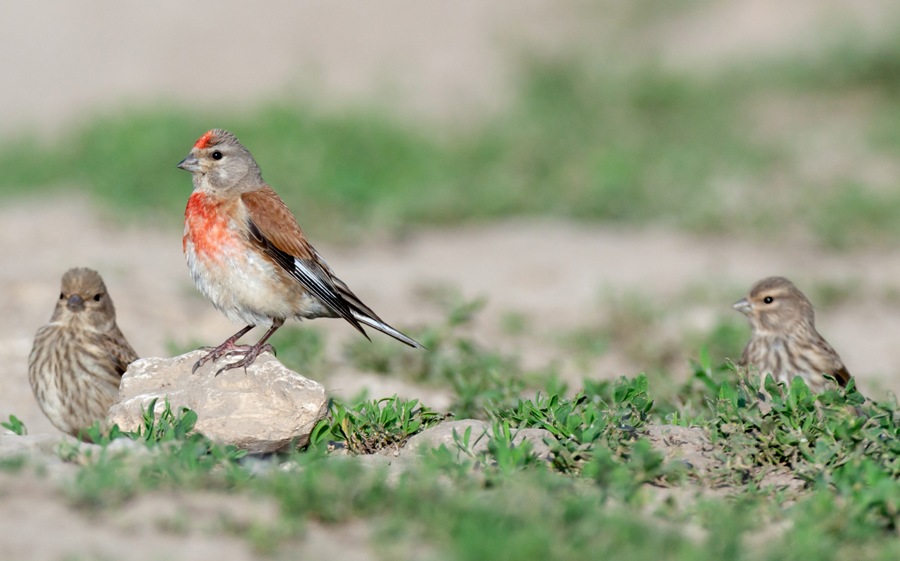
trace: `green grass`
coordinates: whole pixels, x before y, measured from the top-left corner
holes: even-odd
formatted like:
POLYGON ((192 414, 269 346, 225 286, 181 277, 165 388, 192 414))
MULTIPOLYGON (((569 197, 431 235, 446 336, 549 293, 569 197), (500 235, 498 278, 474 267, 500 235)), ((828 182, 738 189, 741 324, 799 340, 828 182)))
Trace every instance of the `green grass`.
MULTIPOLYGON (((570 398, 542 391, 511 406, 491 405, 484 415, 492 419, 488 445, 476 452, 469 446, 474 434, 459 435, 456 445, 469 453, 458 455, 445 445, 430 452, 390 479, 382 468, 364 464, 353 456, 390 448, 441 419, 420 403, 392 398, 349 404, 334 402, 330 419, 321 423, 309 448, 266 460, 274 469, 254 470, 237 451, 190 432, 196 417, 187 410, 145 416, 143 428, 135 433, 113 433, 111 437, 136 439, 145 452, 109 447, 111 439, 97 438, 101 446, 68 448, 60 453, 83 466, 63 491, 77 513, 111 513, 143 493, 204 491, 274 501, 279 511, 276 520, 220 529, 241 536, 260 552, 278 556, 297 546, 309 521, 329 525, 363 521, 371 527, 375 550, 384 558, 416 558, 423 546, 438 559, 569 559, 602 554, 634 559, 817 559, 888 559, 900 553, 895 536, 900 516, 900 408, 895 401, 868 402, 852 389, 814 395, 801 383, 781 388, 769 382, 765 408, 756 381, 730 369, 702 364, 677 398, 682 405, 675 422, 707 430, 719 466, 701 472, 652 448, 644 433, 651 424, 671 422, 660 415, 674 405, 658 401, 646 376, 588 383, 570 398), (547 429, 553 460, 541 461, 528 445, 513 446, 511 435, 526 426, 547 429), (762 485, 764 475, 778 469, 792 471, 802 484, 789 488, 762 485), (328 440, 343 442, 352 453, 349 457, 328 452, 328 440)), ((8 463, 7 471, 23 472, 29 465, 8 463)))
POLYGON ((27 429, 22 421, 14 415, 9 415, 8 421, 0 422, 0 427, 7 429, 13 433, 17 435, 22 436, 27 434, 27 429))
POLYGON ((332 439, 342 441, 351 452, 359 454, 370 454, 386 449, 399 449, 404 445, 408 438, 424 429, 437 424, 444 419, 443 415, 425 406, 419 406, 418 400, 402 400, 395 397, 361 402, 352 408, 338 401, 332 401, 328 419, 319 423, 312 432, 310 439, 310 446, 328 445, 332 439))
MULTIPOLYGON (((52 190, 78 189, 132 215, 177 222, 191 187, 189 175, 174 167, 204 130, 213 127, 231 128, 257 156, 267 180, 277 188, 314 237, 357 237, 373 227, 395 229, 424 224, 452 224, 517 215, 560 216, 579 220, 664 225, 691 231, 769 236, 806 231, 828 246, 846 247, 885 242, 895 237, 897 199, 889 193, 896 183, 866 181, 865 160, 833 177, 810 178, 793 154, 803 150, 822 119, 792 122, 789 138, 759 126, 759 109, 774 99, 804 107, 812 100, 825 100, 837 109, 861 95, 868 103, 852 120, 866 144, 859 149, 872 158, 893 159, 900 136, 900 111, 892 69, 900 65, 895 43, 848 42, 841 39, 810 56, 786 55, 776 60, 754 61, 700 78, 643 61, 612 65, 580 52, 549 59, 523 57, 516 97, 505 110, 465 129, 401 119, 365 106, 339 112, 325 111, 312 102, 273 102, 248 108, 243 113, 199 112, 176 107, 148 107, 124 115, 102 116, 44 143, 25 137, 7 138, 0 148, 0 194, 8 196, 52 190)), ((816 156, 826 162, 833 153, 816 156)))
MULTIPOLYGON (((95 445, 61 446, 59 456, 78 467, 69 481, 47 480, 74 509, 72 516, 110 516, 145 494, 218 493, 240 501, 267 501, 277 507, 275 517, 230 524, 223 518, 211 531, 240 536, 258 552, 280 558, 302 544, 308 524, 364 523, 371 531, 373 549, 380 558, 421 559, 423 547, 433 559, 567 559, 610 554, 629 559, 804 559, 812 561, 847 558, 890 559, 900 553, 896 540, 900 511, 900 408, 895 399, 868 401, 852 388, 814 395, 800 382, 785 388, 766 381, 767 396, 758 392, 759 380, 701 352, 692 377, 679 385, 643 374, 611 380, 586 380, 576 389, 561 383, 552 368, 541 376, 524 370, 500 352, 468 341, 464 333, 481 303, 450 300, 446 320, 420 334, 433 350, 413 361, 400 350, 358 362, 424 383, 448 387, 454 396, 450 417, 486 419, 486 432, 463 431, 454 441, 399 464, 403 470, 388 472, 384 462, 363 462, 361 457, 377 453, 392 459, 408 438, 446 419, 423 402, 395 397, 330 403, 330 415, 316 426, 306 449, 253 459, 233 447, 220 445, 193 431, 198 416, 188 409, 145 413, 142 427, 134 432, 88 430, 95 445), (705 461, 669 456, 652 445, 649 432, 658 424, 690 427, 707 437, 705 461), (524 428, 544 429, 543 441, 516 444, 515 433, 524 428), (771 474, 793 474, 791 483, 773 483, 771 474), (538 455, 536 445, 546 445, 550 457, 538 455)), ((321 360, 322 337, 286 333, 285 345, 296 342, 298 360, 321 360)), ((4 477, 43 472, 23 455, 0 460, 4 477)), ((715 325, 705 339, 727 347, 736 338, 727 326, 715 325)), ((155 519, 157 527, 183 528, 186 521, 155 519)), ((4 425, 23 435, 26 428, 12 415, 4 425)))

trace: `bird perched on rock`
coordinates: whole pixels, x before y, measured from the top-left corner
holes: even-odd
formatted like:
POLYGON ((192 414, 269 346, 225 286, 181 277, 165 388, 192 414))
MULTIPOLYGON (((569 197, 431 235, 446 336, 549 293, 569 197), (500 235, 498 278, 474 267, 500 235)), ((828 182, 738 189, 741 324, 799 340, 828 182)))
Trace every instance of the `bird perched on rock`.
POLYGON ((186 206, 183 250, 194 281, 199 290, 232 321, 246 326, 202 358, 194 365, 194 371, 207 362, 234 356, 242 357, 222 367, 216 373, 251 364, 261 352, 274 349, 265 341, 289 318, 310 319, 321 317, 343 318, 368 338, 363 325, 376 329, 412 347, 421 348, 420 344, 383 321, 339 279, 308 241, 288 207, 262 177, 260 169, 252 155, 232 133, 215 128, 202 135, 178 167, 192 173, 194 189, 186 206), (270 328, 255 345, 236 345, 237 340, 257 325, 266 325, 270 328))
POLYGON ((38 330, 29 359, 29 380, 34 394, 42 410, 54 426, 66 433, 84 438, 83 430, 106 417, 108 410, 117 397, 121 377, 127 368, 138 356, 117 326, 114 306, 100 274, 90 268, 72 268, 62 276, 60 295, 49 323, 38 330))
POLYGON ((747 296, 735 303, 732 307, 748 317, 752 330, 751 339, 743 350, 740 366, 753 366, 763 376, 770 373, 775 381, 789 384, 794 377, 801 377, 813 392, 822 392, 829 383, 826 376, 834 379, 840 386, 845 387, 850 379, 850 375, 836 351, 817 331, 814 324, 814 313, 812 305, 805 295, 788 279, 781 277, 768 277, 755 283, 747 296))

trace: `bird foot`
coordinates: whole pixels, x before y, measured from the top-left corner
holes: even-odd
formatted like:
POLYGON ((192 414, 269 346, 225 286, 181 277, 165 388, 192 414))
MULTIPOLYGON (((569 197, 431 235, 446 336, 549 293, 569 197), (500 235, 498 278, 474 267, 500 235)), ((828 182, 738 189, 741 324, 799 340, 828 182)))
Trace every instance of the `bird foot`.
POLYGON ((192 368, 192 373, 196 373, 196 371, 208 362, 214 363, 224 356, 229 356, 233 354, 241 354, 249 352, 254 347, 250 345, 236 345, 233 340, 229 340, 217 347, 203 347, 199 350, 209 351, 196 362, 192 368))
POLYGON ((268 351, 274 355, 275 351, 271 344, 266 343, 261 345, 245 346, 237 347, 224 353, 225 358, 238 355, 243 355, 243 358, 231 363, 229 363, 218 369, 214 375, 217 376, 223 372, 229 370, 243 367, 246 373, 247 366, 251 365, 261 353, 268 351))

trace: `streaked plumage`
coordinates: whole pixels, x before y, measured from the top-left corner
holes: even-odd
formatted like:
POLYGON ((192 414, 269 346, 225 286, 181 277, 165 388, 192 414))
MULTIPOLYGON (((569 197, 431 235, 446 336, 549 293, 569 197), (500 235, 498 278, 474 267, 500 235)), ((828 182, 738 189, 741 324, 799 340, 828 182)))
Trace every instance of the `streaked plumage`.
POLYGON ((748 316, 752 330, 751 338, 742 354, 740 365, 755 368, 762 375, 770 373, 777 382, 788 383, 797 375, 805 380, 810 389, 817 392, 823 391, 829 383, 826 375, 832 377, 843 387, 850 381, 850 375, 838 354, 816 329, 812 305, 805 295, 784 277, 768 277, 757 282, 751 289, 747 297, 736 302, 732 307, 748 316))
POLYGON ((105 419, 109 408, 117 397, 120 380, 128 365, 139 357, 116 325, 114 306, 101 277, 96 271, 86 268, 72 268, 63 275, 60 295, 49 323, 38 330, 29 359, 29 380, 34 394, 43 412, 57 429, 74 436, 97 421, 105 419))
POLYGON ((194 281, 200 291, 232 321, 248 325, 195 364, 195 370, 210 360, 231 356, 243 357, 217 371, 250 365, 261 351, 272 348, 265 342, 288 318, 311 319, 321 317, 341 317, 368 338, 363 325, 376 329, 412 347, 422 347, 419 343, 385 323, 339 279, 307 240, 294 216, 279 196, 263 180, 259 167, 250 152, 229 132, 215 128, 201 136, 189 154, 178 166, 192 173, 194 189, 186 207, 183 250, 194 281), (255 346, 235 345, 236 341, 257 324, 271 327, 255 346))

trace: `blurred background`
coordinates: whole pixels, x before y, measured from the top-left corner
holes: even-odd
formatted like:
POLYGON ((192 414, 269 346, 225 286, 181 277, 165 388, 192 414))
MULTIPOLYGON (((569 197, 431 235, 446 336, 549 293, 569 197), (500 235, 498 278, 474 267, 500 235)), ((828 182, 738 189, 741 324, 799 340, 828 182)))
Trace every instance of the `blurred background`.
MULTIPOLYGON (((33 433, 52 429, 35 405, 26 380, 27 357, 34 333, 50 317, 62 272, 76 265, 100 270, 117 306, 120 326, 142 356, 159 356, 219 342, 237 330, 195 291, 181 256, 181 218, 192 185, 188 174, 175 168, 204 130, 231 129, 255 155, 267 179, 292 208, 310 239, 352 289, 390 323, 430 340, 440 359, 472 344, 481 349, 474 368, 530 381, 552 378, 570 384, 647 372, 659 389, 684 383, 701 355, 716 364, 738 356, 750 332, 743 317, 729 308, 758 279, 775 273, 792 278, 816 305, 819 329, 840 353, 864 392, 880 396, 900 389, 900 7, 889 1, 820 0, 654 1, 525 0, 268 2, 260 6, 225 0, 210 5, 168 1, 143 4, 94 1, 8 4, 0 21, 0 353, 0 417, 17 414, 33 433)), ((341 322, 321 320, 280 333, 279 357, 342 396, 404 394, 440 408, 455 403, 452 388, 434 376, 437 360, 414 357, 379 338, 371 345, 341 322)))

